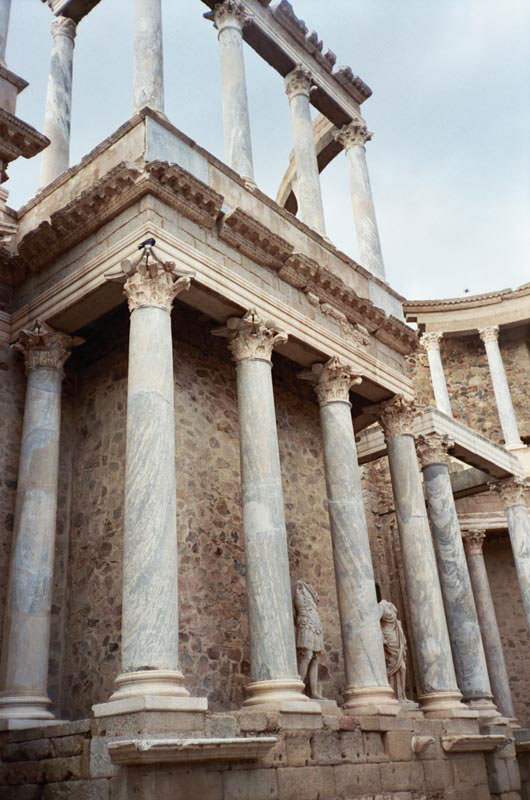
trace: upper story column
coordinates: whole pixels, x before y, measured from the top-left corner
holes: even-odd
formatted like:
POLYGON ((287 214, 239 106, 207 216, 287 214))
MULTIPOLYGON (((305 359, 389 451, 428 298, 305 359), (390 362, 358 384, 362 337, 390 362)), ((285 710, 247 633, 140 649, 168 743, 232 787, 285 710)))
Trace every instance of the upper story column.
POLYGON ((296 194, 301 221, 314 229, 320 234, 325 235, 325 226, 321 191, 311 115, 309 98, 313 80, 310 72, 301 65, 297 65, 285 78, 285 88, 289 101, 293 131, 296 172, 296 194))
POLYGON ((315 364, 310 372, 301 373, 300 377, 313 381, 319 402, 328 504, 346 677, 344 709, 353 714, 397 714, 400 707, 388 682, 380 620, 366 519, 349 400, 350 386, 362 382, 350 366, 333 357, 324 364, 315 364))
POLYGON ((413 430, 415 406, 398 395, 371 410, 378 414, 385 433, 394 500, 409 601, 410 614, 419 671, 419 699, 421 707, 427 717, 449 717, 468 716, 472 714, 460 701, 462 697, 457 684, 442 596, 416 452, 413 430))
POLYGON ((218 31, 221 71, 225 161, 228 165, 244 178, 254 182, 254 176, 250 126, 244 62, 242 30, 248 19, 242 4, 236 0, 226 0, 215 7, 213 14, 214 24, 218 31))
POLYGON ((524 447, 520 437, 514 410, 510 391, 498 342, 499 326, 493 325, 479 330, 479 334, 485 346, 497 407, 506 447, 510 449, 515 449, 524 447))
POLYGON ((160 112, 164 112, 163 42, 161 0, 135 0, 134 71, 134 98, 135 110, 138 111, 147 106, 160 112))
POLYGON ((69 168, 73 62, 73 56, 76 31, 76 23, 67 17, 59 16, 52 24, 51 29, 53 40, 48 85, 44 126, 44 133, 50 140, 50 144, 43 153, 41 164, 41 188, 46 186, 69 168))
POLYGON ((452 418, 452 410, 440 353, 440 342, 443 336, 443 332, 429 332, 422 335, 420 341, 427 353, 436 407, 452 418))
POLYGON ((84 341, 59 332, 37 321, 31 329, 22 331, 14 348, 23 353, 27 372, 27 383, 18 477, 15 521, 12 544, 0 672, 0 718, 51 719, 47 689, 55 543, 63 366, 70 354, 71 347, 84 341))
POLYGON ((5 58, 8 32, 10 15, 11 5, 11 0, 0 0, 0 63, 5 65, 5 58))
POLYGON ((502 715, 511 720, 515 717, 511 692, 495 610, 483 555, 484 529, 467 529, 462 531, 470 578, 473 590, 490 680, 495 702, 502 715))
POLYGON ((365 122, 359 120, 353 121, 334 133, 335 138, 343 145, 349 167, 350 184, 354 218, 358 241, 361 264, 373 274, 386 281, 385 270, 366 158, 365 143, 371 139, 373 134, 367 130, 365 122))

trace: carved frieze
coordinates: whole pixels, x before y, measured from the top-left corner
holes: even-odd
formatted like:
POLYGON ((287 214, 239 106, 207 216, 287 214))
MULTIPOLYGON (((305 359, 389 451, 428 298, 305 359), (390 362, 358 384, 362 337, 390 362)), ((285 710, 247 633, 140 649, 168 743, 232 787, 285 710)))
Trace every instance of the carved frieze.
POLYGON ((300 372, 298 377, 303 380, 307 380, 313 383, 319 402, 321 406, 331 402, 349 402, 349 392, 352 386, 360 384, 362 380, 354 368, 336 357, 333 357, 326 362, 313 364, 311 370, 300 372))
POLYGON ((425 467, 432 464, 449 463, 448 449, 455 445, 450 439, 448 435, 441 434, 436 432, 432 432, 428 434, 418 436, 416 443, 416 449, 419 461, 422 467, 425 467))
POLYGON ((239 208, 235 208, 221 219, 218 227, 219 237, 235 248, 239 250, 257 263, 275 270, 279 270, 293 252, 294 246, 270 230, 239 208))
POLYGON ((70 355, 72 347, 82 344, 85 340, 80 337, 74 337, 63 333, 52 328, 44 322, 36 320, 31 328, 22 330, 11 348, 23 354, 27 373, 36 368, 44 368, 52 370, 62 371, 63 366, 70 355))
POLYGON ((255 309, 251 309, 242 317, 233 317, 228 319, 225 327, 213 331, 214 335, 226 337, 229 341, 228 346, 236 363, 246 359, 257 359, 271 361, 272 351, 276 345, 286 342, 288 338, 287 334, 276 327, 271 321, 263 321, 255 309))

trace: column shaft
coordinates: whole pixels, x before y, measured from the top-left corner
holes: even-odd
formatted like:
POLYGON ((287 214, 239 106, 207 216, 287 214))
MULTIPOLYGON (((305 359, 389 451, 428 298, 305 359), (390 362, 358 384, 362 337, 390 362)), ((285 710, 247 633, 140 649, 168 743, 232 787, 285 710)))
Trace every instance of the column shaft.
POLYGON ((309 96, 312 83, 311 76, 303 67, 299 66, 286 76, 285 82, 290 108, 294 140, 294 148, 296 168, 296 194, 301 221, 325 236, 325 225, 321 191, 311 115, 309 96))
POLYGON ((9 24, 11 5, 11 0, 0 0, 0 63, 5 64, 5 59, 9 24))
POLYGON ((452 410, 440 352, 440 348, 439 343, 443 335, 441 332, 429 332, 423 334, 420 341, 427 353, 436 407, 452 418, 452 410))
POLYGON ((254 176, 249 115, 243 49, 242 29, 247 17, 238 3, 226 1, 214 10, 215 23, 218 30, 218 35, 221 69, 224 142, 225 159, 228 165, 243 177, 252 181, 254 176))
POLYGON ((135 110, 138 111, 147 106, 160 112, 164 111, 163 41, 161 0, 135 0, 134 73, 134 98, 135 110))
POLYGON ((482 550, 482 542, 484 538, 484 532, 468 531, 463 532, 469 573, 475 599, 476 607, 494 700, 501 714, 509 719, 514 719, 514 710, 511 692, 496 615, 482 550))
POLYGON ((507 380, 501 353, 499 348, 498 339, 499 330, 498 325, 479 330, 481 338, 484 343, 501 426, 506 446, 515 448, 524 447, 520 437, 509 386, 507 380))
POLYGON ((509 534, 522 598, 529 630, 530 628, 530 512, 526 504, 526 494, 530 489, 530 483, 523 479, 515 477, 491 483, 490 488, 500 494, 504 504, 509 534))
POLYGON ((50 140, 50 144, 43 152, 41 164, 41 187, 46 186, 68 169, 70 156, 70 138, 73 62, 73 56, 76 25, 71 19, 60 16, 52 25, 53 40, 48 85, 44 126, 44 133, 50 140))

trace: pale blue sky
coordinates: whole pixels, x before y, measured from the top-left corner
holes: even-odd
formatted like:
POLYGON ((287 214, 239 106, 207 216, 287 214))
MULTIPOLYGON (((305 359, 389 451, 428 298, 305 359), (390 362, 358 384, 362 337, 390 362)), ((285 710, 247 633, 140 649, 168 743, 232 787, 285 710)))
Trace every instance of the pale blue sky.
MULTIPOLYGON (((366 147, 388 278, 393 286, 409 298, 444 297, 516 286, 530 279, 530 1, 523 0, 295 0, 295 11, 338 57, 338 64, 347 64, 369 84, 375 93, 361 108, 375 139, 366 147)), ((132 115, 132 83, 133 0, 105 0, 79 25, 75 56, 72 137, 73 164, 132 115)), ((163 0, 166 92, 166 111, 172 123, 222 159, 222 134, 219 68, 215 30, 201 17, 206 8, 200 0, 163 0)), ((274 197, 292 145, 288 106, 280 76, 246 47, 246 62, 256 175, 260 188, 274 197)), ((49 55, 51 11, 38 0, 13 0, 7 65, 31 83, 19 99, 18 115, 42 131, 49 55)), ((322 177, 328 236, 354 258, 357 252, 344 159, 341 155, 322 177)), ((18 208, 38 190, 39 158, 26 162, 21 159, 9 168, 9 204, 18 208)))

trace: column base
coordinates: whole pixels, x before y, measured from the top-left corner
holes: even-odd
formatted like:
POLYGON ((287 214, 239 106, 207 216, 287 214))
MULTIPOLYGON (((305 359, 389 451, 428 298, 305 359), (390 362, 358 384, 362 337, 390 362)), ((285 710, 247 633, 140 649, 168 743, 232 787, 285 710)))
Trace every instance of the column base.
POLYGON ((96 705, 92 707, 93 712, 96 717, 109 716, 149 710, 192 711, 207 711, 207 698, 191 697, 183 684, 183 677, 181 672, 177 670, 144 670, 134 672, 120 674, 115 681, 117 688, 106 703, 96 705))
POLYGON ((343 712, 348 715, 361 716, 396 716, 401 711, 401 705, 396 698, 392 689, 389 685, 388 687, 369 687, 357 689, 352 687, 346 687, 343 693, 345 698, 345 702, 342 706, 343 712))
POLYGON ((465 703, 469 709, 477 712, 479 721, 491 720, 497 723, 503 718, 491 698, 479 698, 475 699, 465 700, 465 703))
POLYGON ((55 721, 55 716, 47 709, 51 702, 47 695, 11 695, 11 696, 0 696, 0 719, 18 719, 42 721, 43 720, 50 720, 55 721))
POLYGON ((419 696, 420 708, 426 718, 440 719, 463 718, 477 719, 478 715, 476 710, 471 710, 461 702, 462 696, 460 692, 456 691, 445 691, 419 696))
POLYGON ((265 710, 275 710, 284 712, 307 713, 321 713, 321 707, 318 701, 309 699, 304 693, 305 685, 300 679, 272 679, 274 680, 258 681, 248 684, 246 688, 247 698, 243 703, 244 708, 255 706, 265 710))

